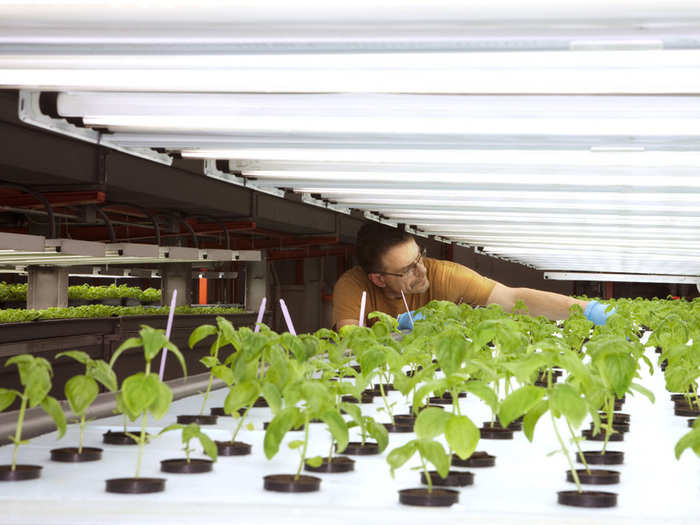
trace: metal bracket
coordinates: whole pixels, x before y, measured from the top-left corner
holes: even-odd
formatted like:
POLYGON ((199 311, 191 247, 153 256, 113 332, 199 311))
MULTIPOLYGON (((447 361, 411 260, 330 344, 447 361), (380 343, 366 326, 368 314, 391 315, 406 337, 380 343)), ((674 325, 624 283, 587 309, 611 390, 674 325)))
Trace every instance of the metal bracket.
POLYGON ((241 177, 219 170, 216 166, 216 160, 208 159, 204 163, 204 174, 209 177, 256 191, 283 198, 285 191, 275 188, 259 186, 245 178, 241 177))
POLYGON ((19 99, 18 115, 20 120, 28 124, 77 139, 107 147, 124 153, 167 165, 172 165, 172 159, 169 155, 159 153, 147 148, 136 148, 126 147, 110 142, 109 136, 89 128, 81 128, 70 123, 66 120, 53 118, 41 112, 39 103, 40 91, 28 90, 19 90, 19 99))

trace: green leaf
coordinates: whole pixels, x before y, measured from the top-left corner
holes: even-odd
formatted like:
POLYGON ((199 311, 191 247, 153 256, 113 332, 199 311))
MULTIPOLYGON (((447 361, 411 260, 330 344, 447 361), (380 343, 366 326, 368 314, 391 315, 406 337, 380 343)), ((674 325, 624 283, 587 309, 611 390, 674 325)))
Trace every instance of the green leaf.
POLYGON ((209 336, 217 334, 217 328, 212 325, 201 325, 193 330, 188 339, 188 344, 191 349, 199 342, 209 336))
POLYGON ((677 460, 679 459, 683 452, 688 448, 692 449, 695 454, 700 458, 700 427, 697 423, 693 429, 681 437, 675 446, 674 451, 677 460))
POLYGON ((342 453, 347 446, 349 439, 348 427, 345 421, 337 411, 333 410, 328 410, 320 417, 328 426, 328 428, 333 438, 337 444, 337 449, 338 453, 342 453))
POLYGON ((394 476, 394 472, 408 461, 418 449, 418 443, 416 440, 412 440, 404 445, 394 449, 388 454, 386 459, 390 466, 392 478, 394 476))
POLYGON ((466 392, 472 393, 478 397, 495 413, 498 411, 498 398, 494 391, 486 384, 480 381, 469 381, 463 386, 462 390, 466 392))
POLYGON ((31 365, 25 369, 24 379, 25 391, 29 399, 29 407, 31 408, 40 404, 48 394, 51 388, 50 372, 46 368, 35 361, 33 365, 31 365))
POLYGON ((303 446, 304 442, 303 440, 293 440, 288 443, 288 447, 293 450, 297 449, 303 446))
POLYGON ((603 379, 608 387, 615 393, 617 397, 621 397, 628 391, 636 372, 637 362, 630 354, 619 352, 607 352, 599 356, 597 360, 597 366, 603 379))
POLYGON ((58 401, 54 398, 50 396, 45 396, 41 403, 41 408, 48 414, 49 414, 56 424, 58 432, 58 440, 66 433, 66 422, 65 415, 58 401))
POLYGON ((67 351, 61 352, 56 355, 54 359, 57 359, 63 356, 69 357, 85 365, 91 360, 90 356, 85 352, 72 350, 74 351, 67 351))
POLYGON ((357 422, 359 424, 362 418, 361 410, 355 403, 350 403, 342 402, 339 407, 346 412, 351 417, 353 421, 357 422))
POLYGON ((237 411, 241 408, 251 405, 259 395, 260 391, 259 385, 254 381, 245 381, 233 386, 230 390, 224 402, 224 410, 227 414, 231 414, 237 411))
POLYGON ((15 390, 10 389, 0 388, 0 411, 3 411, 14 402, 15 398, 21 394, 15 390))
POLYGON ((544 389, 536 386, 526 385, 514 391, 506 398, 501 403, 498 413, 498 418, 501 424, 506 427, 513 421, 527 412, 544 397, 545 393, 544 389))
POLYGON ((264 451, 267 459, 274 457, 279 450, 280 444, 285 435, 297 421, 299 409, 293 406, 281 410, 270 422, 266 430, 264 438, 264 451))
POLYGON ((372 438, 377 442, 378 448, 380 453, 384 451, 387 447, 389 443, 389 435, 388 431, 385 426, 377 422, 373 419, 369 417, 365 418, 367 431, 372 438))
POLYGON ((163 336, 164 342, 164 346, 169 352, 173 353, 178 360, 182 370, 185 377, 187 376, 187 370, 185 360, 182 354, 176 345, 169 341, 167 341, 163 336))
POLYGON ((223 381, 227 386, 231 386, 234 381, 233 371, 225 365, 218 365, 212 368, 211 373, 216 377, 223 381))
POLYGON ((385 354, 377 348, 372 348, 363 353, 360 358, 359 362, 363 376, 368 377, 373 372, 385 364, 385 354))
POLYGON ((87 367, 86 375, 94 379, 101 384, 111 392, 115 392, 118 388, 117 379, 115 372, 109 365, 109 364, 102 360, 92 360, 87 367))
POLYGON ((480 438, 480 431, 468 416, 462 416, 452 415, 448 421, 445 428, 445 436, 448 444, 453 451, 462 459, 467 459, 475 450, 480 438))
POLYGON ((218 455, 218 450, 216 445, 212 439, 206 434, 200 431, 198 435, 198 438, 203 449, 204 454, 208 456, 212 461, 217 461, 218 455))
POLYGON ((462 333, 456 329, 452 329, 441 333, 435 339, 435 351, 438 362, 445 373, 448 376, 460 369, 465 358, 468 346, 468 342, 462 333))
POLYGON ((113 366, 119 356, 125 351, 132 348, 141 347, 142 343, 141 338, 133 337, 124 341, 115 351, 110 360, 109 365, 110 367, 114 367, 113 366))
POLYGON ((525 414, 523 421, 523 431, 529 441, 532 442, 534 435, 534 429, 541 416, 549 410, 549 402, 545 400, 540 401, 525 414))
POLYGON ((645 396, 653 403, 655 402, 655 397, 653 393, 649 390, 644 387, 643 386, 633 382, 630 386, 630 389, 634 391, 638 392, 645 396))
POLYGON ((166 415, 169 410, 173 397, 172 389, 165 383, 160 381, 157 374, 150 374, 151 380, 153 382, 157 385, 158 394, 154 402, 150 405, 149 410, 154 419, 159 420, 166 415))
POLYGON ((135 415, 144 413, 156 400, 160 392, 157 382, 154 382, 150 373, 148 377, 143 373, 137 373, 125 379, 122 384, 122 400, 127 411, 131 414, 135 415))
POLYGON ((186 426, 185 425, 177 423, 173 423, 173 424, 167 426, 161 430, 158 434, 158 436, 159 436, 168 432, 176 430, 182 429, 186 426))
POLYGON ((587 406, 585 401, 573 387, 567 384, 558 383, 551 389, 549 397, 550 403, 550 408, 554 417, 564 416, 574 427, 578 427, 586 416, 588 412, 587 406))
POLYGON ((65 385, 65 394, 71 408, 76 415, 82 416, 90 405, 96 398, 99 392, 99 388, 97 383, 93 378, 83 375, 77 375, 70 378, 65 385))
POLYGON ((200 359, 200 363, 201 363, 208 369, 210 369, 219 364, 219 361, 217 357, 213 356, 205 356, 200 359))
POLYGON ((149 362, 154 359, 157 354, 165 347, 168 342, 168 340, 165 335, 165 331, 161 329, 155 329, 147 325, 141 325, 141 329, 139 333, 144 351, 144 356, 147 362, 149 362))
POLYGON ((263 385, 262 390, 262 395, 267 402, 273 415, 276 414, 281 410, 282 404, 282 395, 279 388, 274 384, 265 382, 263 385))
POLYGON ((418 450, 422 457, 433 464, 441 477, 444 478, 448 475, 450 464, 450 458, 444 449, 442 444, 436 441, 432 441, 418 440, 418 450))
POLYGON ((321 466, 323 462, 323 458, 320 456, 314 456, 316 457, 308 458, 306 460, 306 464, 313 468, 321 466))
POLYGON ((416 419, 414 427, 414 431, 418 439, 423 440, 430 440, 444 433, 447 422, 451 416, 449 413, 442 409, 433 407, 429 407, 420 412, 416 419))

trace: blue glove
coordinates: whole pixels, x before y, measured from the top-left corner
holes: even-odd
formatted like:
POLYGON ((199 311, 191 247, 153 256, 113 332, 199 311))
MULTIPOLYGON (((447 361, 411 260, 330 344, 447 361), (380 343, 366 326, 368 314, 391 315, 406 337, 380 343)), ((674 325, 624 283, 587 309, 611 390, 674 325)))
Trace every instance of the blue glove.
POLYGON ((616 312, 616 308, 612 308, 610 311, 606 312, 608 305, 599 303, 598 301, 593 300, 588 303, 584 311, 584 315, 586 319, 592 322, 596 325, 605 325, 608 317, 616 312))
MULTIPOLYGON (((401 330, 412 330, 413 328, 410 321, 408 312, 404 312, 397 317, 398 323, 398 328, 401 330)), ((414 322, 416 321, 425 319, 425 317, 422 313, 414 311, 410 312, 414 322)))

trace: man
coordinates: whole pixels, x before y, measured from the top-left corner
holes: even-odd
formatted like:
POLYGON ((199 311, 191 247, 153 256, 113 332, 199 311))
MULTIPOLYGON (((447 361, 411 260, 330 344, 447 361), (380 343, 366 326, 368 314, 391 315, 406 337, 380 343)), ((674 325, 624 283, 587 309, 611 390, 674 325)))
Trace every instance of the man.
MULTIPOLYGON (((613 312, 605 312, 606 306, 595 301, 583 301, 555 293, 525 288, 512 288, 487 278, 460 264, 427 258, 410 234, 372 222, 364 225, 357 234, 357 253, 359 265, 344 273, 335 285, 333 297, 333 322, 336 329, 349 324, 358 324, 363 290, 367 292, 365 315, 376 310, 398 317, 407 311, 402 296, 403 292, 410 310, 416 310, 432 300, 447 300, 457 303, 465 302, 473 306, 499 304, 505 311, 510 312, 518 300, 522 300, 533 316, 544 316, 552 320, 568 318, 570 305, 577 304, 583 309, 587 318, 597 324, 605 324, 605 320, 613 312)), ((404 314, 399 327, 407 327, 408 316, 404 314)))

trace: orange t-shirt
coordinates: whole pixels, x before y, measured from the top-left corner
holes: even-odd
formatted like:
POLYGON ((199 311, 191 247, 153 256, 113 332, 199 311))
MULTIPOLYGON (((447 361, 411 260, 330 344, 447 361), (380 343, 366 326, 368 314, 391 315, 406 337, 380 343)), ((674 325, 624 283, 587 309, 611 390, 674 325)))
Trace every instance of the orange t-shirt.
MULTIPOLYGON (((496 283, 495 282, 460 264, 448 261, 425 258, 424 263, 430 283, 429 289, 421 294, 406 294, 406 300, 410 309, 414 310, 423 306, 432 300, 446 300, 458 303, 463 302, 474 306, 485 304, 496 283)), ((385 296, 382 290, 371 282, 361 267, 356 266, 341 275, 334 288, 333 299, 333 327, 342 319, 359 319, 362 293, 367 290, 365 313, 365 327, 367 324, 367 314, 374 311, 380 311, 395 317, 406 311, 402 298, 390 299, 385 296)))

